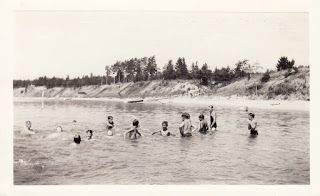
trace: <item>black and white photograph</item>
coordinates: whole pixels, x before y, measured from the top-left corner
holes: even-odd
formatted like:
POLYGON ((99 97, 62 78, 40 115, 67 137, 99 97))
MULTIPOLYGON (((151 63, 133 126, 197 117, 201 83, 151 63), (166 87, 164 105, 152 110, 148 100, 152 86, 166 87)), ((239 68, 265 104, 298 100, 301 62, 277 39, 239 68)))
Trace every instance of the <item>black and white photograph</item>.
POLYGON ((24 1, 17 1, 18 7, 12 13, 12 48, 13 54, 12 81, 12 182, 13 186, 30 185, 232 185, 303 185, 310 186, 312 177, 310 162, 310 114, 311 105, 310 77, 313 64, 310 58, 310 13, 306 11, 244 11, 161 9, 32 9, 24 8, 24 1))

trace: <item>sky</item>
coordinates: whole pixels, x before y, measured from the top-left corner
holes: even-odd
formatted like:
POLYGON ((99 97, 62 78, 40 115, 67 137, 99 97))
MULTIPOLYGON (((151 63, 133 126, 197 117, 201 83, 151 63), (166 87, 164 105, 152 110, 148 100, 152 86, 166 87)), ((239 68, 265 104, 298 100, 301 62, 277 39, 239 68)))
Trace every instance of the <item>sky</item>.
POLYGON ((253 64, 259 64, 264 69, 274 69, 280 56, 286 56, 290 59, 294 59, 297 65, 309 65, 309 28, 308 13, 249 13, 217 12, 131 11, 15 11, 14 18, 14 79, 33 79, 41 76, 74 77, 91 74, 103 75, 105 66, 114 64, 118 60, 124 60, 136 57, 156 56, 157 64, 161 68, 171 59, 175 62, 178 57, 184 57, 189 67, 192 62, 198 61, 199 66, 206 62, 212 70, 216 67, 229 66, 233 67, 238 60, 248 59, 253 64))

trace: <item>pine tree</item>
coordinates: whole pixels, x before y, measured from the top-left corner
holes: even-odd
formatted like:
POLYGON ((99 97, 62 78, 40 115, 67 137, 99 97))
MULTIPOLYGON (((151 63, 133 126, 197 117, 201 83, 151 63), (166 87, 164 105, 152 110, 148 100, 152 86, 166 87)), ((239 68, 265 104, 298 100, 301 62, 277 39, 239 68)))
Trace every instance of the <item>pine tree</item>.
POLYGON ((287 57, 283 56, 278 60, 277 66, 276 64, 277 71, 285 70, 288 69, 292 69, 295 63, 294 59, 293 58, 290 62, 287 57))
POLYGON ((179 57, 176 63, 175 69, 177 78, 182 79, 187 79, 189 76, 189 74, 186 63, 185 64, 185 60, 186 59, 182 58, 179 57))
POLYGON ((191 70, 190 74, 192 79, 199 79, 199 71, 200 71, 198 66, 198 62, 194 63, 192 63, 191 70))
POLYGON ((163 74, 164 79, 167 80, 176 79, 176 75, 174 67, 172 63, 172 60, 169 60, 167 65, 164 67, 163 74))

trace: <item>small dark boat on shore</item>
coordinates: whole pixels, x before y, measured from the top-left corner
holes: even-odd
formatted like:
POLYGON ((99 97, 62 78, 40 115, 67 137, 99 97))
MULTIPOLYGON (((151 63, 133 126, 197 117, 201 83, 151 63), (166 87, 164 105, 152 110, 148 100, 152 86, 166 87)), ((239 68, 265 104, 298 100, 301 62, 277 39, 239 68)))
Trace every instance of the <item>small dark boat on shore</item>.
POLYGON ((142 99, 138 99, 140 100, 133 100, 127 102, 129 103, 137 103, 145 101, 142 99))

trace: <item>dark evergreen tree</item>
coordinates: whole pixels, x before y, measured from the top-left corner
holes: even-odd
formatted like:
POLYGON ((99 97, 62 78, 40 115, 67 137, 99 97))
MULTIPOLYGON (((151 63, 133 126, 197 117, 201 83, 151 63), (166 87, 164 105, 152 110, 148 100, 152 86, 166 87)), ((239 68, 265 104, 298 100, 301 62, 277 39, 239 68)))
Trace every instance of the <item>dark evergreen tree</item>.
POLYGON ((211 78, 212 72, 208 67, 208 66, 205 62, 201 68, 199 72, 199 77, 201 81, 200 82, 201 85, 208 85, 211 78))
POLYGON ((180 79, 185 79, 189 78, 189 74, 186 63, 185 64, 185 60, 186 59, 182 58, 179 57, 176 63, 175 69, 176 73, 176 77, 180 79))
POLYGON ((173 63, 172 65, 172 60, 169 60, 167 65, 164 68, 163 73, 163 77, 165 80, 169 80, 176 79, 176 75, 175 71, 173 63))
POLYGON ((192 79, 200 79, 199 73, 200 75, 199 71, 200 71, 198 66, 198 62, 194 63, 192 63, 190 74, 192 79))
POLYGON ((287 57, 283 56, 278 60, 277 66, 276 64, 277 71, 285 70, 288 69, 292 69, 295 63, 294 59, 293 58, 290 62, 287 57))

